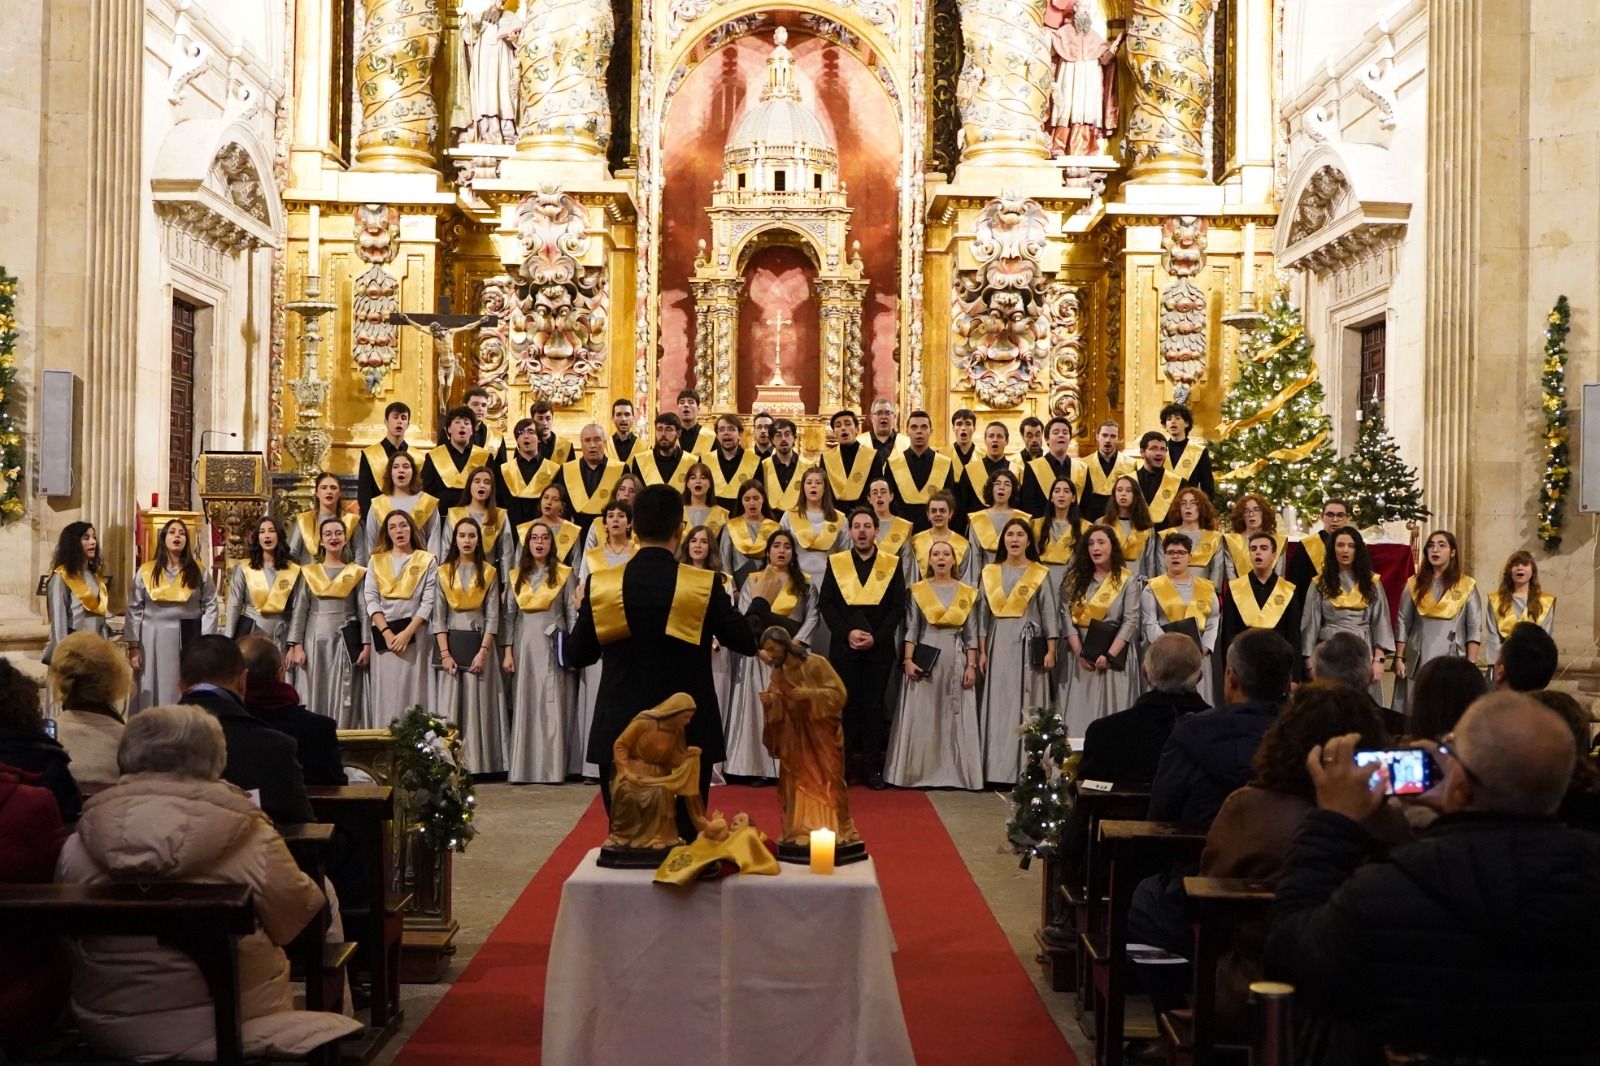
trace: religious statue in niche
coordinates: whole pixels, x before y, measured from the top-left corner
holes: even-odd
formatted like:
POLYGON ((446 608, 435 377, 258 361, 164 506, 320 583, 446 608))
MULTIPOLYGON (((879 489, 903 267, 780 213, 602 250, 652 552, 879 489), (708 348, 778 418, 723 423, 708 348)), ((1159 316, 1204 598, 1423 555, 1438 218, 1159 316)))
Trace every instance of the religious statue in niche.
POLYGON ((1041 369, 1049 355, 1050 331, 1039 259, 1045 247, 1047 218, 1040 204, 1006 190, 981 211, 976 222, 972 252, 980 265, 979 270, 958 272, 953 282, 952 329, 955 362, 983 403, 996 410, 1016 407, 1031 388, 1040 385, 1041 369))
POLYGON ((370 266, 354 281, 352 293, 352 353, 356 368, 362 375, 369 394, 375 395, 398 358, 399 327, 390 322, 390 316, 399 311, 399 280, 384 268, 393 260, 399 249, 400 215, 398 208, 379 204, 362 204, 353 210, 357 257, 370 266))
POLYGON ((1162 268, 1175 280, 1160 293, 1159 347, 1164 375, 1176 386, 1175 397, 1185 403, 1193 385, 1201 379, 1205 370, 1207 349, 1206 295, 1192 280, 1204 266, 1207 237, 1207 221, 1196 216, 1173 216, 1165 220, 1162 229, 1162 268))
POLYGON ((516 0, 462 0, 459 15, 460 46, 457 55, 450 124, 458 143, 515 144, 517 134, 518 100, 518 71, 516 50, 523 23, 514 9, 516 0))
POLYGON ((1051 0, 1045 18, 1055 65, 1051 97, 1049 125, 1052 156, 1097 155, 1103 153, 1105 141, 1115 130, 1119 114, 1116 93, 1116 59, 1123 35, 1119 32, 1108 40, 1102 30, 1103 20, 1098 17, 1097 0, 1051 0))
POLYGON ((695 830, 703 831, 710 825, 699 792, 700 748, 685 744, 686 728, 696 709, 692 696, 679 692, 658 705, 638 713, 613 744, 614 775, 612 785, 609 831, 598 864, 615 867, 657 867, 671 849, 684 843, 677 826, 677 804, 682 799, 695 830))

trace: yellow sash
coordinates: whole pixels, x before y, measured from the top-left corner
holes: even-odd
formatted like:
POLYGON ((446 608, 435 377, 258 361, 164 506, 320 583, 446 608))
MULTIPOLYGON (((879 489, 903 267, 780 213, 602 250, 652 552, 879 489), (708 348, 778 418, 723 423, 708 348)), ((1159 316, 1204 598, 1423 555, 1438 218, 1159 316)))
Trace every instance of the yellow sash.
POLYGON ((1181 478, 1170 470, 1164 470, 1162 481, 1155 495, 1149 502, 1148 508, 1153 519, 1158 522, 1164 521, 1179 490, 1183 487, 1181 478))
POLYGON ((574 512, 581 514, 599 515, 610 501, 622 473, 622 465, 607 463, 602 469, 599 482, 592 494, 585 490, 580 465, 585 461, 580 459, 566 463, 562 469, 562 477, 567 497, 574 512))
MULTIPOLYGON (((506 524, 505 512, 496 507, 488 519, 480 521, 481 538, 483 553, 487 556, 496 544, 506 524)), ((467 506, 449 508, 447 519, 452 535, 455 526, 461 519, 471 517, 476 520, 476 516, 472 515, 467 506)))
POLYGON ((684 447, 685 451, 700 457, 708 457, 714 454, 717 448, 717 441, 713 427, 697 423, 693 426, 684 427, 684 432, 680 439, 680 446, 684 447), (691 429, 695 433, 689 445, 683 445, 683 439, 687 438, 691 429))
POLYGON ((929 580, 921 580, 911 585, 909 592, 929 625, 940 628, 958 628, 965 623, 976 601, 977 591, 973 586, 958 582, 949 606, 942 604, 929 580))
POLYGON ((355 587, 365 576, 367 568, 353 563, 344 565, 336 575, 330 577, 323 565, 312 565, 301 568, 301 576, 308 588, 315 597, 321 599, 340 599, 348 597, 355 587))
POLYGON ((1132 581, 1132 571, 1126 568, 1122 572, 1118 581, 1114 583, 1109 574, 1099 587, 1082 602, 1071 607, 1071 615, 1074 625, 1080 628, 1086 628, 1091 622, 1104 620, 1110 607, 1115 601, 1120 592, 1132 581))
POLYGON ((859 500, 865 494, 866 482, 877 454, 870 447, 858 444, 855 461, 847 473, 838 448, 828 450, 823 457, 823 465, 836 499, 847 501, 859 500))
POLYGON ((1068 530, 1067 534, 1052 541, 1047 539, 1054 518, 1047 516, 1035 519, 1033 523, 1036 545, 1041 562, 1049 564, 1065 564, 1070 560, 1071 552, 1085 527, 1081 519, 1076 530, 1068 530))
POLYGON ((560 472, 561 468, 548 460, 541 460, 533 475, 531 482, 524 479, 516 454, 514 454, 500 465, 501 478, 511 495, 524 499, 537 499, 560 472))
POLYGON ((898 556, 911 533, 913 528, 913 523, 906 519, 891 515, 887 521, 887 531, 881 526, 877 543, 880 549, 898 556))
MULTIPOLYGON (((409 513, 420 533, 434 515, 439 503, 438 499, 427 493, 417 493, 414 504, 409 513)), ((377 516, 377 525, 381 531, 383 523, 394 508, 392 497, 380 495, 374 498, 371 504, 371 509, 377 516)))
MULTIPOLYGON (((935 543, 932 529, 916 533, 911 539, 911 543, 919 573, 928 574, 928 556, 931 545, 935 543)), ((960 571, 965 562, 969 548, 968 540, 955 532, 949 531, 947 541, 956 552, 956 561, 952 576, 960 571)))
POLYGON ((511 578, 519 610, 525 613, 547 610, 562 592, 570 574, 570 567, 556 562, 554 570, 556 580, 553 587, 543 581, 531 579, 525 583, 520 582, 521 568, 513 569, 511 578))
POLYGON ((657 454, 653 448, 641 453, 636 450, 634 459, 637 471, 647 485, 656 485, 664 483, 681 492, 684 488, 689 468, 693 465, 693 461, 685 461, 687 457, 680 455, 678 463, 670 478, 663 478, 657 460, 657 454))
POLYGON ((737 551, 747 558, 758 559, 764 555, 767 539, 780 528, 778 523, 770 519, 762 519, 754 536, 750 533, 748 520, 742 516, 730 520, 726 526, 726 535, 737 551))
POLYGON ((79 601, 85 611, 93 615, 105 616, 107 609, 103 586, 92 590, 83 576, 70 574, 63 567, 57 566, 52 573, 58 576, 79 601))
MULTIPOLYGON (((1250 534, 1230 532, 1224 535, 1224 541, 1234 564, 1236 572, 1240 575, 1248 574, 1252 569, 1248 548, 1250 534)), ((1276 545, 1275 557, 1281 558, 1287 540, 1286 536, 1280 533, 1271 534, 1276 545)))
MULTIPOLYGON (((999 552, 1001 530, 995 528, 990 509, 969 513, 969 532, 983 550, 990 553, 999 552)), ((1031 523, 1032 517, 1025 512, 1014 509, 1010 518, 1020 519, 1025 523, 1031 523)))
POLYGON ((756 476, 760 465, 760 458, 751 450, 745 450, 742 455, 739 464, 731 478, 724 479, 722 472, 720 450, 706 463, 712 472, 712 495, 719 499, 728 499, 734 497, 740 484, 756 476))
POLYGON ((1181 479, 1186 481, 1191 478, 1207 446, 1205 441, 1192 437, 1186 438, 1186 446, 1180 459, 1170 467, 1171 471, 1181 479))
MULTIPOLYGON (((1173 528, 1166 532, 1178 532, 1190 538, 1192 542, 1190 563, 1194 567, 1207 567, 1223 541, 1223 535, 1217 530, 1202 530, 1196 535, 1181 529, 1173 528)), ((1249 569, 1248 564, 1245 569, 1249 569)))
MULTIPOLYGON (((695 645, 700 644, 710 596, 718 577, 718 572, 679 564, 671 608, 664 629, 665 634, 695 645)), ((590 581, 590 596, 597 638, 603 645, 632 637, 623 604, 624 566, 616 566, 611 569, 594 573, 590 581)))
POLYGON ((612 568, 621 569, 624 564, 633 557, 637 549, 637 543, 630 539, 628 543, 628 556, 618 563, 609 562, 606 545, 603 541, 585 553, 588 573, 593 574, 612 568))
POLYGON ((1120 520, 1110 519, 1106 523, 1117 536, 1126 562, 1141 558, 1154 527, 1141 530, 1134 529, 1130 526, 1126 536, 1122 533, 1120 520))
MULTIPOLYGON (((1324 597, 1325 601, 1335 608, 1347 610, 1360 611, 1365 610, 1369 604, 1368 600, 1363 594, 1359 585, 1352 584, 1350 588, 1343 590, 1337 597, 1324 597)), ((1375 575, 1373 580, 1376 585, 1377 579, 1375 575)))
MULTIPOLYGON (((574 457, 573 443, 569 440, 563 440, 557 437, 552 448, 548 461, 559 467, 574 457)), ((542 455, 542 447, 543 443, 541 440, 540 445, 542 455)))
MULTIPOLYGON (((773 615, 789 617, 800 601, 798 595, 789 576, 785 573, 785 584, 774 600, 769 602, 769 609, 773 615)), ((770 569, 764 569, 746 580, 757 580, 769 573, 770 569)))
POLYGON ((1186 604, 1172 579, 1164 574, 1150 580, 1146 585, 1169 622, 1176 622, 1186 618, 1194 618, 1203 629, 1216 599, 1216 587, 1207 579, 1192 575, 1192 600, 1186 604))
MULTIPOLYGON (((581 531, 577 524, 563 519, 559 528, 554 529, 554 553, 557 559, 567 559, 581 531)), ((548 528, 549 523, 542 519, 533 519, 518 525, 517 530, 517 554, 519 559, 530 528, 536 522, 544 522, 548 528)))
POLYGON ((682 525, 681 536, 686 537, 690 529, 696 524, 704 524, 714 543, 729 522, 729 512, 718 504, 708 507, 708 513, 702 523, 693 523, 688 516, 686 507, 685 519, 682 525))
POLYGON ((395 574, 392 567, 393 554, 389 552, 377 552, 370 558, 369 567, 380 596, 385 599, 397 601, 410 599, 431 564, 435 561, 431 553, 420 549, 412 552, 399 573, 395 574))
MULTIPOLYGON (((1514 609, 1502 613, 1496 607, 1495 614, 1495 623, 1501 638, 1509 637, 1512 628, 1521 621, 1530 621, 1526 605, 1520 612, 1514 609)), ((1556 600, 1554 595, 1541 593, 1538 600, 1539 609, 1536 624, 1547 618, 1556 600)))
POLYGON ((353 538, 359 519, 358 514, 341 511, 338 515, 321 516, 318 510, 314 508, 297 513, 295 521, 306 552, 314 557, 320 544, 320 526, 325 517, 337 517, 341 520, 347 539, 353 538))
POLYGON ((457 564, 444 564, 439 569, 439 587, 452 610, 459 612, 475 611, 481 608, 497 572, 493 565, 482 564, 482 584, 474 587, 463 587, 458 582, 459 571, 457 564))
POLYGON ((1010 462, 1006 461, 1002 466, 997 466, 992 473, 985 460, 986 454, 978 451, 966 465, 966 473, 974 495, 980 500, 993 474, 1003 469, 1009 470, 1015 475, 1015 470, 1010 462))
POLYGON ((1250 575, 1248 571, 1229 583, 1231 599, 1246 627, 1268 629, 1276 627, 1293 598, 1296 589, 1294 585, 1282 577, 1278 577, 1265 605, 1257 604, 1250 575))
POLYGON ((781 513, 794 510, 799 506, 802 476, 799 460, 796 456, 793 472, 787 487, 781 486, 778 480, 775 461, 770 457, 760 465, 769 506, 774 512, 781 513))
POLYGON ((625 464, 639 449, 642 442, 637 433, 633 437, 633 445, 630 449, 628 459, 624 459, 617 451, 616 443, 613 435, 607 434, 605 438, 605 454, 610 461, 625 464))
POLYGON ((1001 563, 993 563, 985 566, 982 575, 983 590, 992 615, 997 618, 1019 618, 1024 614, 1033 596, 1049 579, 1048 567, 1036 562, 1030 562, 1008 595, 1004 589, 1001 563))
POLYGON ((489 454, 491 458, 500 453, 506 443, 502 437, 484 426, 485 434, 485 440, 482 446, 489 454))
POLYGON ((388 464, 392 458, 382 440, 363 449, 361 454, 366 461, 374 481, 381 487, 388 464))
POLYGON ((1455 618, 1465 606, 1468 599, 1476 587, 1475 579, 1463 574, 1454 586, 1446 590, 1439 600, 1433 599, 1431 583, 1429 589, 1419 597, 1417 593, 1417 578, 1413 577, 1408 586, 1417 614, 1427 618, 1445 620, 1455 618))
POLYGON ((792 528, 798 546, 804 550, 833 552, 841 529, 839 521, 824 521, 818 530, 812 533, 810 519, 803 513, 794 513, 792 520, 792 528))
POLYGON ((927 482, 919 488, 916 484, 903 450, 894 453, 887 462, 887 467, 895 483, 896 493, 901 501, 908 505, 925 505, 932 493, 944 487, 949 477, 952 465, 950 457, 935 451, 927 482))
POLYGON ((625 566, 591 572, 589 579, 589 596, 597 639, 602 644, 610 644, 631 636, 624 609, 623 596, 623 580, 625 566))
POLYGON ((874 606, 881 602, 897 566, 897 561, 894 556, 882 551, 876 552, 870 573, 864 585, 857 577, 853 549, 848 549, 829 556, 829 565, 847 605, 859 607, 874 606))
POLYGON ((200 591, 200 587, 190 589, 183 584, 181 574, 171 582, 156 583, 157 574, 164 574, 156 560, 140 565, 139 572, 149 599, 162 603, 181 604, 188 603, 192 597, 200 591))
POLYGON ((482 446, 471 446, 467 462, 462 468, 457 468, 453 457, 454 453, 448 444, 439 444, 427 453, 427 459, 444 485, 451 489, 461 489, 465 487, 467 475, 480 466, 488 466, 492 458, 488 450, 482 446))
POLYGON ((1051 487, 1058 478, 1064 476, 1074 484, 1076 495, 1081 498, 1084 481, 1084 464, 1073 461, 1071 457, 1067 457, 1067 474, 1059 475, 1047 456, 1041 456, 1028 461, 1028 467, 1042 492, 1047 498, 1051 487))
POLYGON ((243 564, 244 580, 252 603, 260 615, 267 616, 282 615, 301 572, 301 568, 292 562, 283 569, 278 571, 270 587, 267 582, 265 571, 243 564))
POLYGON ((1109 496, 1115 481, 1124 474, 1134 474, 1133 462, 1118 452, 1111 471, 1107 474, 1102 468, 1098 451, 1083 464, 1087 470, 1090 488, 1095 495, 1109 496))
POLYGON ((1305 552, 1312 565, 1312 572, 1320 575, 1325 562, 1327 547, 1320 534, 1314 533, 1307 536, 1298 542, 1301 550, 1305 552))
MULTIPOLYGON (((951 443, 943 453, 950 458, 952 466, 950 481, 952 486, 958 484, 967 477, 968 472, 967 467, 969 460, 963 460, 955 444, 951 443)), ((977 459, 980 453, 974 445, 972 458, 977 459)))

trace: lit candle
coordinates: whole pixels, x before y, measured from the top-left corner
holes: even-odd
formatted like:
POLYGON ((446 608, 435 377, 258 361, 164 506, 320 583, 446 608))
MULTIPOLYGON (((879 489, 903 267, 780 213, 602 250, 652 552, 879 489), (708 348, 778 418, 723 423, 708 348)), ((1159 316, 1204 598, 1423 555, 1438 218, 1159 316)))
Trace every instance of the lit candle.
POLYGON ((1247 222, 1244 228, 1241 292, 1253 292, 1253 281, 1256 227, 1255 222, 1247 222))
POLYGON ((320 276, 320 204, 313 204, 310 209, 309 228, 308 273, 314 276, 320 276))
POLYGON ((810 838, 810 869, 815 874, 833 874, 835 866, 835 854, 836 834, 832 829, 819 828, 812 831, 810 838))

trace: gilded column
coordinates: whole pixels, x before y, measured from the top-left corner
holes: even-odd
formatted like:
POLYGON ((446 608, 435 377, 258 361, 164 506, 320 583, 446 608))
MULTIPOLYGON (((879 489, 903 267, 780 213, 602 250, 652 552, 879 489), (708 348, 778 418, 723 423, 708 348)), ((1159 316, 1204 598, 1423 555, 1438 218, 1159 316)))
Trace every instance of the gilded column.
POLYGON ((959 7, 966 58, 955 89, 965 138, 961 162, 988 165, 1023 165, 1050 157, 1044 125, 1048 109, 1052 70, 1050 49, 1043 23, 1047 0, 961 0, 959 7))
POLYGON ((1132 71, 1133 91, 1125 133, 1130 162, 1130 180, 1172 184, 1199 184, 1209 180, 1202 139, 1212 90, 1211 72, 1204 45, 1205 28, 1217 0, 1132 0, 1132 13, 1127 32, 1128 60, 1132 71))
POLYGON ((429 171, 435 166, 433 146, 438 132, 438 116, 433 91, 433 70, 443 31, 436 0, 364 0, 367 22, 357 57, 356 74, 363 115, 357 142, 356 159, 358 169, 389 171, 429 171))
POLYGON ((529 4, 519 47, 520 104, 518 154, 554 160, 604 160, 610 142, 611 124, 605 79, 614 39, 614 17, 608 0, 542 0, 529 4))

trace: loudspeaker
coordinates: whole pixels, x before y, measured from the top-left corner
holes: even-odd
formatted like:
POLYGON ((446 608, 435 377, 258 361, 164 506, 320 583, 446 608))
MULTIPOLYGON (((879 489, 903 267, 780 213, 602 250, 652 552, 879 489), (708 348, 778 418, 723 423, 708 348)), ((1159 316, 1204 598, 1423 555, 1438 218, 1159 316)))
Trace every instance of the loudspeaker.
POLYGON ((80 423, 77 414, 77 379, 71 371, 47 370, 42 372, 39 440, 39 494, 49 497, 70 497, 74 491, 76 429, 80 423))
POLYGON ((1569 457, 1574 443, 1579 450, 1580 462, 1578 469, 1578 508, 1581 513, 1600 513, 1600 383, 1590 383, 1582 386, 1582 406, 1579 414, 1580 424, 1575 434, 1569 429, 1569 457))

